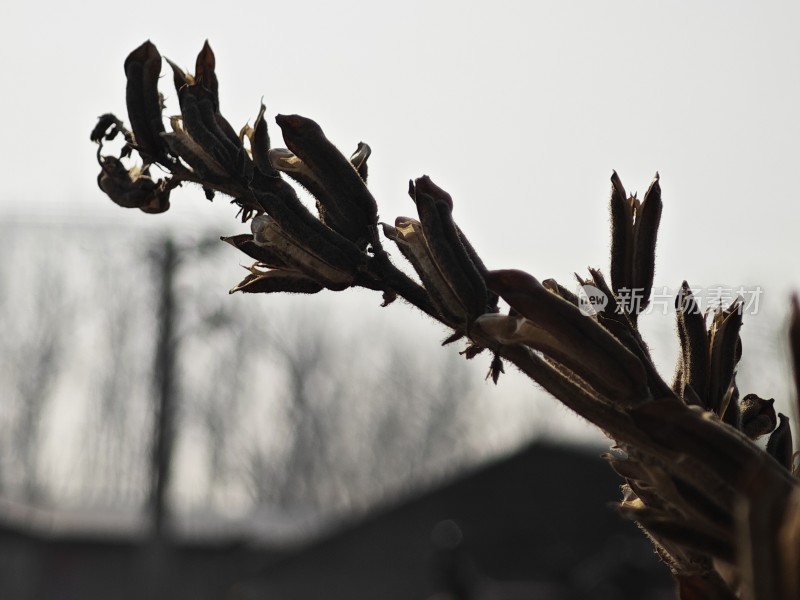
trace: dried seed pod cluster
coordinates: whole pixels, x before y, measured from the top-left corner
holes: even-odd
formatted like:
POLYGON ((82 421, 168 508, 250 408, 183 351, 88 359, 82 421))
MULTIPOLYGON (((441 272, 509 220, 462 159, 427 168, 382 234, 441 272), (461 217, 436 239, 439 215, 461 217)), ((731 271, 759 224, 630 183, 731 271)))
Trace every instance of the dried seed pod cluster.
MULTIPOLYGON (((366 185, 370 147, 362 142, 348 158, 340 152, 312 119, 297 115, 275 116, 287 148, 272 148, 263 102, 253 123, 237 132, 221 114, 215 56, 207 42, 198 55, 193 75, 170 62, 180 113, 164 117, 164 98, 158 88, 163 58, 148 40, 125 59, 126 95, 130 131, 111 113, 101 116, 90 137, 98 144, 99 186, 116 204, 153 213, 168 210, 170 192, 184 182, 199 184, 209 200, 222 193, 240 207, 242 222, 250 221, 250 232, 221 238, 254 260, 245 278, 231 290, 252 293, 337 291, 356 286, 382 292, 385 306, 400 297, 453 330, 446 343, 467 337, 467 359, 487 349, 492 353, 490 373, 495 383, 508 360, 561 401, 607 433, 615 443, 608 459, 624 482, 620 512, 640 524, 674 574, 680 598, 796 599, 800 595, 800 490, 788 417, 775 412, 774 401, 750 392, 740 399, 735 372, 741 357, 742 299, 703 316, 686 281, 675 299, 680 351, 675 378, 670 386, 658 372, 638 328, 638 318, 649 303, 655 269, 655 252, 662 207, 660 180, 657 174, 641 200, 626 192, 616 172, 612 175, 610 285, 598 268, 577 281, 605 298, 602 310, 588 310, 582 297, 550 278, 541 283, 530 274, 514 269, 489 270, 454 220, 454 199, 425 175, 410 183, 409 192, 418 215, 379 224, 377 203, 366 185), (416 280, 394 265, 383 245, 383 237, 393 242, 416 274, 416 280), (309 211, 285 176, 308 191, 316 200, 316 215, 309 211), (118 156, 103 154, 104 146, 121 134, 125 142, 118 156), (149 174, 153 164, 168 174, 156 182, 149 174), (141 166, 123 166, 135 152, 141 158, 141 166), (765 449, 753 441, 769 435, 765 449)), ((800 308, 795 298, 790 335, 796 386, 800 392, 800 308)))
POLYGON ((662 209, 661 192, 658 173, 640 202, 635 195, 627 196, 621 181, 615 171, 612 177, 612 191, 610 208, 612 231, 611 256, 611 278, 613 291, 628 301, 620 304, 633 321, 649 305, 654 276, 655 250, 662 209))

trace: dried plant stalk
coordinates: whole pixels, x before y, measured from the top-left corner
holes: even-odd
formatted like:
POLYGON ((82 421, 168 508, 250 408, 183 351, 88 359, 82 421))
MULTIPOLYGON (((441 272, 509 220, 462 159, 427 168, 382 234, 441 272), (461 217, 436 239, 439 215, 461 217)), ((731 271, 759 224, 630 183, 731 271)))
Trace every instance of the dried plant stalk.
MULTIPOLYGON (((514 269, 488 270, 453 218, 454 199, 425 175, 409 186, 419 218, 399 217, 393 225, 381 224, 384 237, 397 245, 420 279, 413 280, 391 262, 380 235, 377 204, 366 185, 370 147, 362 143, 347 159, 311 119, 297 115, 275 117, 288 148, 272 148, 262 103, 252 128, 246 124, 238 135, 220 112, 215 56, 207 42, 198 56, 194 74, 186 73, 170 61, 181 113, 170 118, 172 131, 166 133, 158 84, 163 58, 148 40, 125 59, 127 109, 132 130, 111 114, 101 116, 90 137, 98 143, 99 187, 118 205, 154 213, 169 209, 169 192, 184 182, 199 184, 209 199, 223 193, 241 208, 242 221, 252 220, 251 232, 222 239, 256 261, 231 292, 267 293, 282 292, 306 293, 360 287, 382 292, 384 306, 400 297, 453 330, 445 343, 467 338, 466 358, 473 358, 487 348, 493 356, 489 372, 496 381, 509 361, 566 405, 604 431, 614 442, 607 460, 624 481, 620 512, 640 525, 674 575, 681 599, 738 598, 750 600, 795 599, 800 593, 800 493, 788 416, 774 413, 774 401, 750 392, 740 399, 735 376, 741 353, 742 301, 716 311, 707 323, 685 281, 676 299, 680 355, 672 386, 659 375, 637 326, 638 316, 650 300, 662 203, 660 180, 657 174, 641 201, 627 194, 617 173, 611 177, 611 286, 597 268, 578 281, 606 295, 607 304, 603 312, 584 311, 580 297, 552 279, 541 283, 531 275, 514 269), (308 211, 282 173, 308 190, 316 199, 318 216, 308 211), (125 143, 119 157, 103 154, 104 146, 122 133, 125 143), (154 182, 148 172, 155 163, 169 175, 154 182), (129 169, 122 165, 135 152, 143 165, 129 169), (768 434, 766 450, 753 442, 768 434), (631 291, 641 292, 637 302, 631 302, 631 291), (501 314, 499 298, 509 307, 501 314)), ((800 308, 795 297, 789 330, 798 403, 800 399, 800 308)))

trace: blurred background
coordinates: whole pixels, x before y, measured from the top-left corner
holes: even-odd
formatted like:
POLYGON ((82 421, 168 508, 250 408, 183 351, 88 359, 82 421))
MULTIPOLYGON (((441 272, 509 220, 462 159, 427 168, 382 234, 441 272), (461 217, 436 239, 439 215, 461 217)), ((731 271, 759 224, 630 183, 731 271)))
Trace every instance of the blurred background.
MULTIPOLYGON (((344 585, 347 597, 408 597, 643 598, 642 587, 624 588, 640 572, 658 598, 668 584, 643 537, 604 505, 618 496, 614 478, 599 458, 607 441, 519 375, 509 371, 496 387, 485 381, 489 357, 464 361, 458 345, 440 347, 448 332, 400 302, 381 309, 379 296, 352 290, 309 297, 228 295, 249 259, 217 240, 246 230, 223 197, 208 204, 200 189, 176 189, 171 211, 156 217, 114 206, 95 185, 98 169, 89 135, 98 115, 110 111, 125 119, 123 60, 145 38, 188 70, 206 37, 216 52, 222 110, 235 127, 254 120, 262 95, 269 115, 297 112, 316 119, 346 154, 362 139, 371 145, 370 184, 385 222, 413 210, 405 192, 408 179, 426 173, 455 197, 455 217, 490 268, 518 267, 568 285, 588 266, 607 268, 609 176, 615 168, 629 191, 644 192, 657 169, 665 196, 655 286, 673 292, 685 278, 696 290, 759 288, 758 304, 745 318, 739 384, 790 409, 783 329, 791 290, 799 289, 796 227, 800 211, 794 179, 800 124, 800 44, 793 30, 799 7, 789 2, 680 3, 658 8, 631 2, 593 3, 509 2, 491 10, 478 3, 437 2, 369 5, 346 1, 334 3, 139 3, 135 5, 20 3, 0 8, 0 47, 3 58, 0 219, 5 258, 0 263, 0 586, 2 598, 141 597, 313 597, 344 585)), ((673 310, 663 309, 641 319, 657 363, 669 380, 677 351, 673 310)), ((178 102, 165 78, 166 115, 178 102)), ((273 144, 282 144, 271 119, 273 144)))

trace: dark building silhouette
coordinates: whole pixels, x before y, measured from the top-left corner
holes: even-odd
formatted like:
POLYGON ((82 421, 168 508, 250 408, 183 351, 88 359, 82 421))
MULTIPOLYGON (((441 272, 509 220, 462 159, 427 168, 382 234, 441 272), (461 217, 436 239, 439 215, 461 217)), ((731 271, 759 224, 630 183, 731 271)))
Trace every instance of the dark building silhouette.
POLYGON ((291 551, 272 548, 243 534, 176 540, 164 547, 155 547, 135 531, 119 533, 113 538, 75 532, 57 534, 42 527, 6 519, 0 526, 0 598, 41 600, 163 597, 198 600, 225 598, 229 600, 382 599, 581 600, 660 600, 674 597, 667 568, 659 562, 644 535, 616 514, 611 504, 619 495, 619 480, 596 453, 535 443, 514 455, 482 467, 418 496, 385 505, 368 516, 339 526, 316 541, 291 551), (160 574, 161 593, 147 592, 151 573, 160 574))
POLYGON ((670 575, 641 531, 617 515, 610 503, 619 499, 619 479, 596 453, 535 443, 513 456, 480 469, 418 497, 387 508, 273 564, 247 583, 237 586, 230 599, 309 600, 313 598, 451 599, 638 600, 674 598, 670 575))

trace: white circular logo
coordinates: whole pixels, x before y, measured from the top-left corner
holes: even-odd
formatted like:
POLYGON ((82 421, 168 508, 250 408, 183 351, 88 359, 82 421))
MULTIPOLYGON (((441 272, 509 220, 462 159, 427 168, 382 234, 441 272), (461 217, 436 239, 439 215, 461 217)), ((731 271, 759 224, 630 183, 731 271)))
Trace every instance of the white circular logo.
POLYGON ((579 286, 577 295, 579 300, 578 306, 582 314, 589 316, 594 316, 603 311, 608 304, 608 298, 603 291, 589 284, 582 285, 584 286, 579 286))

